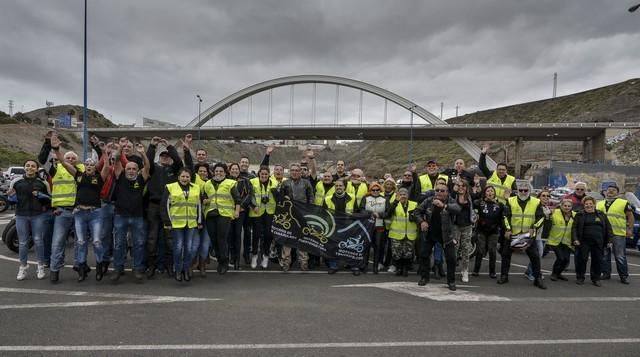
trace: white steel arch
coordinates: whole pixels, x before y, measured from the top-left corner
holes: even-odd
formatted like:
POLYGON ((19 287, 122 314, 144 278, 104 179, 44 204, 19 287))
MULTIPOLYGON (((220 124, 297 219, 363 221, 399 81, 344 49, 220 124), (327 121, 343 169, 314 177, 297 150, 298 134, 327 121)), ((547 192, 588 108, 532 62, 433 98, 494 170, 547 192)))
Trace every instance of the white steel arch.
MULTIPOLYGON (((447 123, 425 109, 411 101, 394 93, 379 87, 364 82, 342 77, 322 75, 300 75, 277 78, 256 84, 236 92, 221 100, 205 110, 197 117, 187 124, 187 127, 200 127, 221 112, 232 105, 246 98, 267 90, 279 87, 291 85, 312 83, 331 84, 348 87, 368 92, 388 100, 412 112, 430 124, 445 125, 449 125, 447 123)), ((480 148, 468 139, 464 138, 452 138, 451 140, 455 142, 459 145, 470 155, 475 159, 478 160, 480 153, 480 148)), ((487 164, 491 169, 495 169, 496 162, 487 156, 487 164)))

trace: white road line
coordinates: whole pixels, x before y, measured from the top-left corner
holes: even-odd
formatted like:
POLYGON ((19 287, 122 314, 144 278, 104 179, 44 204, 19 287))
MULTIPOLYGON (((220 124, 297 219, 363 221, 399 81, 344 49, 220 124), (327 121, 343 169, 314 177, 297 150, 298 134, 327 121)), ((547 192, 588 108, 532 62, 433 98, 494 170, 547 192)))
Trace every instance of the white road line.
POLYGON ((172 296, 161 296, 111 293, 86 292, 82 291, 47 290, 43 289, 28 289, 0 287, 0 293, 40 294, 45 295, 80 296, 110 298, 124 298, 125 300, 91 301, 75 302, 46 303, 26 304, 0 305, 0 310, 7 309, 49 308, 83 307, 94 306, 119 305, 146 304, 186 302, 218 301, 222 299, 214 298, 180 297, 172 296))
POLYGON ((22 346, 0 346, 0 351, 14 352, 37 351, 145 351, 172 350, 252 350, 275 349, 314 349, 337 348, 376 348, 399 347, 442 347, 477 346, 511 346, 534 345, 563 345, 586 344, 640 344, 640 338, 618 338, 606 339, 595 339, 515 340, 492 340, 446 341, 413 341, 391 342, 353 342, 331 343, 305 343, 243 344, 198 344, 176 345, 75 345, 68 345, 48 346, 44 345, 22 346))

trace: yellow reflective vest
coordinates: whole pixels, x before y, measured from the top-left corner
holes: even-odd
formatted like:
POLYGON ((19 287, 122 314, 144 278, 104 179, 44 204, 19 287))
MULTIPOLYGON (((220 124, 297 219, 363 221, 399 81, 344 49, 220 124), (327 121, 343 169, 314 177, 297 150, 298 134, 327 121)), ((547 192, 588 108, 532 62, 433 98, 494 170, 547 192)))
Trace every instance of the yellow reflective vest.
POLYGON ((271 175, 270 178, 270 182, 271 180, 272 187, 276 188, 280 186, 287 178, 285 177, 283 177, 281 181, 279 181, 274 177, 276 176, 271 175))
POLYGON ((536 222, 535 215, 537 208, 540 204, 540 200, 534 197, 530 197, 523 212, 518 202, 518 196, 509 197, 508 201, 507 201, 511 209, 511 221, 509 222, 505 216, 505 224, 507 228, 511 230, 512 235, 515 235, 528 232, 531 227, 538 227, 543 223, 544 217, 537 221, 536 222))
POLYGON ((503 184, 501 180, 497 175, 495 170, 492 175, 487 180, 487 185, 494 187, 496 193, 496 197, 498 201, 504 204, 507 200, 505 197, 505 193, 511 190, 513 184, 516 180, 514 176, 509 175, 508 174, 503 184))
POLYGON ((625 209, 627 207, 628 201, 620 198, 616 198, 609 207, 607 210, 606 206, 606 202, 605 200, 597 202, 596 209, 606 213, 607 218, 612 228, 613 235, 616 236, 626 237, 627 227, 627 221, 625 209))
POLYGON ((351 181, 350 181, 346 183, 346 187, 345 189, 346 193, 355 198, 356 203, 356 206, 360 204, 362 198, 366 196, 368 192, 368 184, 365 182, 361 182, 359 186, 358 185, 357 193, 354 186, 351 181))
MULTIPOLYGON (((419 178, 421 190, 422 193, 425 193, 434 189, 434 188, 428 175, 429 174, 424 174, 419 177, 419 178)), ((438 176, 436 180, 439 179, 443 179, 448 183, 449 178, 448 177, 448 176, 442 174, 438 174, 438 176)))
POLYGON ((417 202, 413 201, 408 201, 407 213, 404 209, 401 203, 398 203, 393 215, 390 219, 390 223, 388 236, 393 239, 402 240, 406 238, 413 241, 417 238, 417 232, 418 228, 416 223, 410 221, 409 216, 417 207, 417 202))
POLYGON ((205 207, 205 215, 212 211, 217 210, 222 217, 234 218, 235 203, 231 193, 232 190, 238 182, 231 179, 225 179, 219 183, 217 190, 213 184, 213 180, 210 180, 205 183, 203 190, 207 199, 211 200, 205 207))
MULTIPOLYGON (((345 212, 348 214, 352 214, 355 208, 355 199, 351 195, 347 193, 346 196, 348 198, 345 205, 345 212)), ((335 211, 335 205, 333 201, 332 202, 333 194, 330 196, 326 196, 324 201, 327 208, 333 211, 335 211)))
POLYGON ((572 228, 575 214, 572 210, 570 220, 566 222, 563 212, 559 209, 555 209, 551 217, 551 229, 548 237, 547 244, 551 246, 557 246, 563 244, 567 246, 572 246, 572 228))
MULTIPOLYGON (((56 172, 52 179, 52 207, 67 207, 74 206, 75 204, 77 188, 75 178, 66 169, 61 163, 57 163, 56 168, 56 172)), ((78 171, 83 172, 85 168, 83 164, 79 164, 75 167, 78 171)))
POLYGON ((253 187, 254 196, 256 204, 257 211, 253 209, 249 209, 249 217, 258 217, 262 216, 265 212, 271 215, 275 213, 275 209, 276 205, 275 199, 271 191, 272 185, 271 180, 267 181, 267 186, 262 185, 258 177, 250 179, 250 182, 253 187), (269 200, 265 203, 263 202, 263 198, 269 200))
POLYGON ((169 198, 167 202, 167 208, 171 222, 172 228, 197 228, 200 222, 200 217, 199 213, 200 209, 200 197, 201 189, 197 184, 189 183, 190 187, 187 198, 178 181, 174 183, 165 185, 169 193, 169 198))
POLYGON ((314 204, 318 206, 322 206, 325 201, 326 196, 327 197, 331 197, 335 191, 334 187, 333 186, 326 192, 325 193, 324 185, 322 181, 320 181, 316 183, 314 200, 314 204))

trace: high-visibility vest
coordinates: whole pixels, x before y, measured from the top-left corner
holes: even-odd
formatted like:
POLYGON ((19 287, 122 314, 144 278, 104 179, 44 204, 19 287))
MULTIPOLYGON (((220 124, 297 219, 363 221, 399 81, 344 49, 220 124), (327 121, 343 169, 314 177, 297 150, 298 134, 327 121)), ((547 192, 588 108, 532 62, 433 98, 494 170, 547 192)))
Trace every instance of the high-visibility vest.
POLYGON ((620 198, 616 198, 611 204, 607 210, 606 205, 606 201, 599 201, 596 206, 596 209, 606 213, 607 218, 612 228, 614 236, 619 236, 626 237, 627 225, 627 221, 625 209, 629 201, 620 198))
MULTIPOLYGON (((388 230, 389 230, 391 222, 391 220, 386 218, 384 219, 385 229, 388 230)), ((396 192, 392 192, 394 193, 389 197, 389 204, 393 203, 395 201, 396 197, 396 192)))
POLYGON ((401 203, 398 204, 391 219, 388 236, 393 239, 401 240, 406 238, 413 241, 417 238, 417 231, 418 229, 417 224, 409 220, 409 213, 417 208, 417 202, 413 201, 408 201, 408 206, 406 214, 401 203))
POLYGON ((487 185, 494 187, 496 194, 496 199, 503 204, 506 203, 505 192, 511 190, 513 184, 516 180, 514 176, 509 175, 505 178, 504 185, 501 180, 497 175, 495 170, 492 175, 487 180, 487 185))
MULTIPOLYGON (((69 207, 75 205, 77 186, 74 176, 71 175, 61 163, 57 163, 56 168, 56 172, 52 179, 52 207, 69 207)), ((84 164, 80 164, 75 167, 81 172, 84 172, 84 164)))
MULTIPOLYGON (((348 214, 352 214, 354 210, 355 206, 355 200, 352 195, 346 194, 347 196, 347 200, 345 206, 345 212, 348 214)), ((325 204, 327 208, 333 211, 335 211, 335 205, 333 201, 332 202, 333 195, 329 196, 325 196, 325 204)))
POLYGON ((189 183, 190 187, 188 194, 186 198, 184 192, 178 181, 174 183, 165 185, 169 193, 168 210, 171 221, 172 228, 197 228, 198 224, 198 208, 200 205, 200 197, 201 189, 197 184, 189 183))
POLYGON ((206 181, 201 178, 197 173, 194 173, 195 177, 195 184, 197 184, 201 189, 203 188, 206 181))
POLYGON ((349 181, 348 183, 347 181, 345 192, 351 196, 355 199, 357 206, 361 202, 362 198, 366 196, 368 192, 368 186, 366 182, 361 182, 358 188, 357 192, 351 181, 349 181))
POLYGON ((539 225, 543 220, 543 218, 536 222, 535 218, 536 210, 540 203, 539 199, 532 197, 528 200, 524 212, 521 208, 518 202, 518 196, 508 198, 508 202, 512 213, 510 222, 506 222, 511 231, 512 235, 528 232, 531 227, 535 225, 539 225))
POLYGON ((324 185, 322 181, 316 183, 314 200, 314 204, 318 206, 322 206, 325 201, 326 196, 327 197, 331 197, 335 191, 335 189, 333 186, 326 192, 325 193, 324 185))
POLYGON ((274 214, 276 205, 275 199, 271 191, 272 185, 270 179, 267 183, 267 187, 265 187, 260 181, 258 177, 249 180, 252 185, 256 204, 257 212, 253 209, 249 210, 249 217, 258 217, 262 216, 265 212, 268 214, 274 214), (268 199, 267 203, 262 203, 264 197, 268 199))
POLYGON ((271 175, 270 178, 271 183, 273 188, 279 187, 283 182, 287 180, 286 176, 285 178, 284 176, 281 181, 279 181, 274 177, 276 176, 271 175))
POLYGON ((230 179, 225 179, 219 183, 217 191, 211 180, 206 182, 203 189, 206 196, 210 201, 205 207, 205 214, 206 214, 217 209, 220 215, 224 217, 232 218, 234 217, 235 203, 231 193, 231 191, 237 183, 237 181, 230 179))
MULTIPOLYGON (((428 174, 424 174, 419 177, 419 178, 421 190, 422 193, 425 193, 434 189, 433 184, 432 186, 431 180, 428 174)), ((449 178, 448 177, 448 176, 442 174, 438 174, 436 181, 439 179, 443 179, 448 183, 449 178)))
POLYGON ((551 228, 547 242, 548 245, 553 246, 557 246, 561 244, 568 246, 572 246, 572 228, 575 215, 575 212, 571 211, 571 216, 568 222, 566 221, 563 213, 560 209, 556 209, 551 216, 551 228))

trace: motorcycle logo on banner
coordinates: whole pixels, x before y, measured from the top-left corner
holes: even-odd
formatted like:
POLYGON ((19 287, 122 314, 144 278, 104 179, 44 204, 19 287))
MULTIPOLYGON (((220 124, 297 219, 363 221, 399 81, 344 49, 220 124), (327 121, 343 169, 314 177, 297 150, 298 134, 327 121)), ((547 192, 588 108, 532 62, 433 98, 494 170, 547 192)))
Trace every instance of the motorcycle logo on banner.
POLYGON ((375 218, 371 216, 360 217, 341 214, 337 215, 330 211, 314 205, 307 205, 286 199, 277 203, 271 229, 271 233, 278 243, 288 246, 301 249, 315 255, 331 258, 343 259, 349 264, 357 264, 363 261, 371 243, 371 233, 375 224, 375 218))

